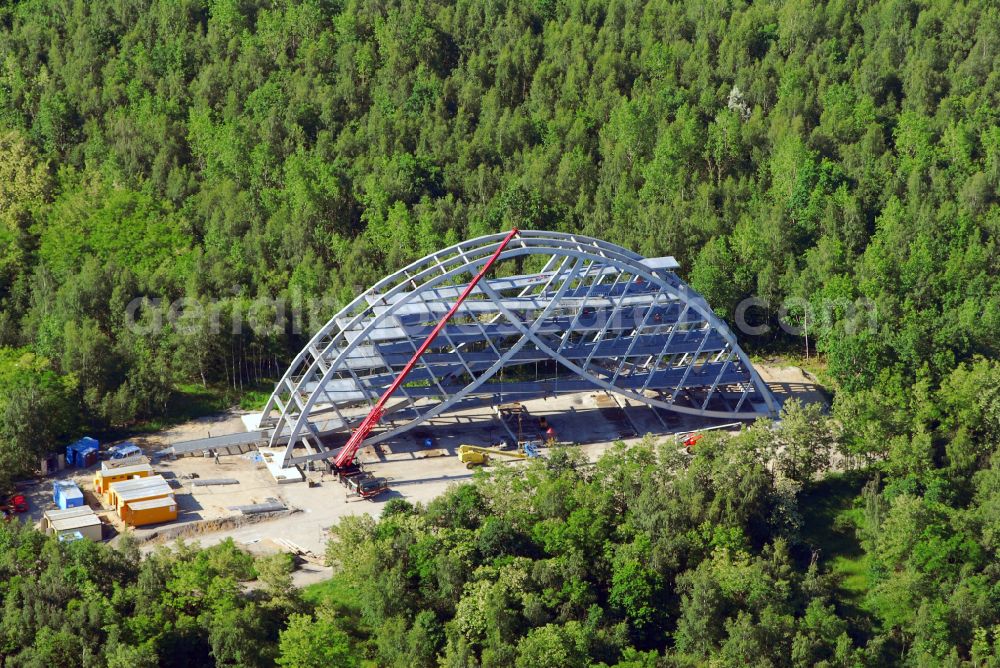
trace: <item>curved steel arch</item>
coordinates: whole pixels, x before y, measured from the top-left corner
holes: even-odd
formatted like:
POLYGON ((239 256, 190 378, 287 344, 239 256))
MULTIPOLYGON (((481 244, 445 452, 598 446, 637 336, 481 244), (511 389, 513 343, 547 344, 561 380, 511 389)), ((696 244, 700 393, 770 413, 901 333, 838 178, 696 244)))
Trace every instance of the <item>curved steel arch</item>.
MULTIPOLYGON (((371 436, 364 444, 376 443, 398 435, 447 410, 471 401, 519 399, 598 388, 616 392, 654 407, 701 416, 745 419, 777 413, 776 403, 724 322, 714 314, 705 300, 676 276, 673 258, 647 259, 619 246, 581 235, 525 230, 498 257, 498 268, 514 268, 512 275, 483 279, 413 370, 390 412, 409 419, 371 436), (524 266, 533 261, 541 271, 531 272, 524 266), (544 365, 545 377, 539 379, 539 365, 544 365)), ((363 419, 364 412, 345 415, 344 409, 375 401, 473 276, 494 253, 505 235, 497 234, 466 241, 438 251, 390 275, 351 302, 318 331, 291 363, 266 404, 261 425, 270 431, 271 446, 285 444, 285 465, 333 457, 352 427, 363 419), (305 454, 294 452, 302 444, 305 454)))

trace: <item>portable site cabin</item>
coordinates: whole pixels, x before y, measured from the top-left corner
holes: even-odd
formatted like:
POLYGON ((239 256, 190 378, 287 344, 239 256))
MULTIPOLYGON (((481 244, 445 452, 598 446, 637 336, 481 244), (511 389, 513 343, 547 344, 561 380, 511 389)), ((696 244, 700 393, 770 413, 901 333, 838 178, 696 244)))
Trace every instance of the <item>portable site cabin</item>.
POLYGON ((98 461, 99 443, 97 440, 90 437, 84 437, 66 447, 66 462, 68 466, 75 466, 81 468, 92 466, 98 461))
POLYGON ((171 495, 166 497, 126 503, 123 507, 122 518, 125 523, 131 526, 140 526, 172 521, 177 519, 178 513, 176 499, 171 495))
POLYGON ((75 482, 68 480, 58 480, 53 482, 53 499, 56 505, 61 509, 75 508, 84 505, 84 500, 82 492, 75 482))
POLYGON ((128 480, 146 478, 153 475, 153 469, 149 463, 142 464, 141 463, 130 466, 117 467, 109 470, 102 469, 95 474, 94 481, 95 492, 100 495, 106 495, 111 484, 128 480))
POLYGON ((165 497, 173 493, 171 488, 162 475, 153 475, 144 478, 134 479, 111 483, 108 488, 107 500, 112 507, 121 514, 122 506, 127 503, 165 497))
POLYGON ((44 513, 40 527, 42 532, 48 535, 56 535, 62 540, 72 540, 63 536, 71 536, 78 533, 81 537, 96 541, 102 540, 102 524, 100 519, 88 505, 64 510, 49 510, 44 513))
POLYGON ((39 470, 41 475, 44 476, 64 470, 66 467, 65 453, 53 453, 39 460, 39 470))
POLYGON ((150 459, 144 455, 138 455, 119 459, 109 459, 101 461, 101 471, 110 471, 115 469, 129 466, 133 466, 141 464, 151 464, 150 459))
POLYGON ((143 522, 148 523, 160 521, 166 521, 177 518, 177 510, 171 487, 160 474, 147 477, 127 480, 109 484, 108 500, 124 522, 129 522, 129 518, 143 520, 148 515, 158 517, 163 514, 168 519, 158 519, 143 522), (171 504, 166 504, 151 506, 142 505, 141 502, 168 499, 171 504), (136 509, 138 503, 138 513, 136 509))

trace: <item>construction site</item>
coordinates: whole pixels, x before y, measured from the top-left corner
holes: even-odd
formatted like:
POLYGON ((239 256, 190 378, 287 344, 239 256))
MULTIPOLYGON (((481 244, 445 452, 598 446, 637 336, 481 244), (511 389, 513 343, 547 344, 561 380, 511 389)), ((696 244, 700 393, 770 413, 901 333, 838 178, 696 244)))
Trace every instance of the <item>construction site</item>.
POLYGON ((103 451, 97 442, 71 445, 53 488, 39 484, 29 493, 33 515, 47 531, 69 540, 112 540, 128 528, 147 547, 182 536, 209 544, 231 537, 251 551, 291 551, 314 565, 320 563, 329 528, 347 514, 376 513, 393 497, 425 503, 487 466, 519 466, 559 445, 575 447, 594 460, 615 443, 651 435, 684 448, 709 429, 736 430, 758 418, 775 418, 786 397, 823 401, 815 383, 797 368, 754 368, 732 333, 701 296, 677 277, 674 258, 644 258, 619 246, 579 235, 513 230, 461 243, 431 255, 381 280, 332 317, 291 362, 261 413, 233 413, 193 422, 103 451))

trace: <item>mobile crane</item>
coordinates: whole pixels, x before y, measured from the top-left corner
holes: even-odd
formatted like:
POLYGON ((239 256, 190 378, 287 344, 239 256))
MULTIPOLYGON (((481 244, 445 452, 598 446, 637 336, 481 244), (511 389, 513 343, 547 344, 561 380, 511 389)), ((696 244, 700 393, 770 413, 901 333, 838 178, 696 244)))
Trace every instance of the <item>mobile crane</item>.
MULTIPOLYGON (((500 243, 494 252, 447 312, 437 324, 391 384, 383 393, 334 459, 333 466, 342 480, 357 477, 351 474, 358 470, 354 462, 358 451, 365 439, 369 436, 385 413, 385 406, 392 396, 404 382, 423 354, 431 345, 441 331, 497 260, 506 247, 519 233, 518 228, 513 228, 500 243)), ((388 486, 378 486, 378 492, 384 491, 388 486)))

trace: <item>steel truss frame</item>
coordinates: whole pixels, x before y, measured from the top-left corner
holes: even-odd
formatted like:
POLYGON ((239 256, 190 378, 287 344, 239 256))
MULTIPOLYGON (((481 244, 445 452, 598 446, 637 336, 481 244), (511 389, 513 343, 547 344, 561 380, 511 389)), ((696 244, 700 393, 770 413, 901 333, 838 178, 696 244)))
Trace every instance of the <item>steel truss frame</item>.
MULTIPOLYGON (((496 271, 476 287, 413 370, 387 413, 394 423, 364 440, 365 446, 392 438, 446 411, 484 401, 499 402, 594 389, 608 390, 660 409, 712 418, 745 419, 776 414, 778 405, 727 327, 713 312, 705 300, 676 276, 673 258, 647 259, 619 246, 585 236, 523 229, 500 254, 496 271), (513 268, 520 273, 498 277, 498 272, 513 268), (529 379, 532 364, 537 378, 529 379), (545 379, 536 375, 544 366, 545 379)), ((285 466, 333 457, 366 413, 344 410, 375 403, 469 282, 496 251, 506 234, 494 234, 466 241, 438 251, 384 278, 351 302, 318 331, 287 368, 264 409, 261 426, 269 431, 271 446, 284 445, 285 466)))

